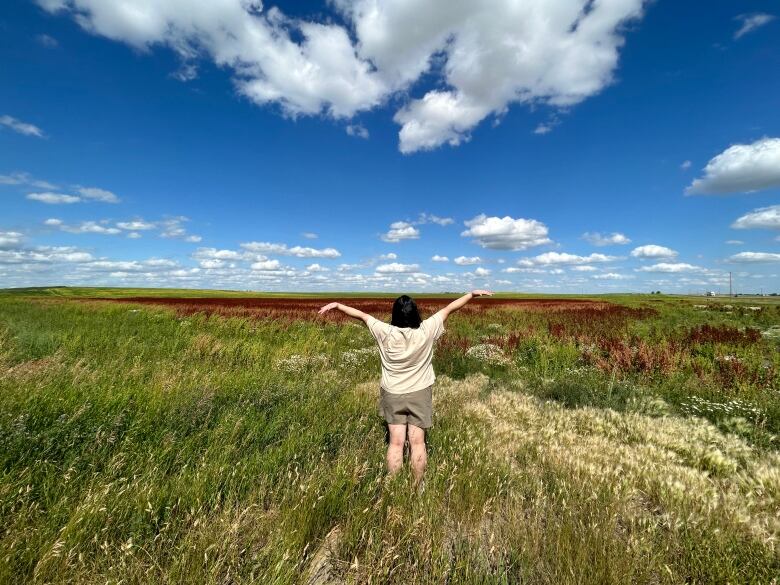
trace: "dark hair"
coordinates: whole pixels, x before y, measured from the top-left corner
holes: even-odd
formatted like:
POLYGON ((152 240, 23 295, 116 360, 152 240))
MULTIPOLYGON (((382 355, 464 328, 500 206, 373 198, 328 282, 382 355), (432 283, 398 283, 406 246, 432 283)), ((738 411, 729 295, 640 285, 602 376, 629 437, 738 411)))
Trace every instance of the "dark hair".
POLYGON ((422 320, 415 302, 412 298, 406 295, 402 295, 396 299, 393 305, 391 324, 398 327, 418 328, 422 320))

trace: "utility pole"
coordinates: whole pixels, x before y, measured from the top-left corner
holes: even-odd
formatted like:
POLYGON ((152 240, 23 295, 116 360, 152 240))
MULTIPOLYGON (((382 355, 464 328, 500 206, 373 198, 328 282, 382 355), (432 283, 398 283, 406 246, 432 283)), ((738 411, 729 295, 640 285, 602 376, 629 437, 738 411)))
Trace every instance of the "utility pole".
POLYGON ((729 297, 732 297, 732 273, 730 270, 729 275, 729 297))

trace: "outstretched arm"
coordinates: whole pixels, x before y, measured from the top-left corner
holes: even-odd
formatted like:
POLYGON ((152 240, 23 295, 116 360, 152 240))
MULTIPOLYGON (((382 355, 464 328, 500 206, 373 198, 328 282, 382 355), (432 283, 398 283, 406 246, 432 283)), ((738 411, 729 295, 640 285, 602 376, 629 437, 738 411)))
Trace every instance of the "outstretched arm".
POLYGON ((318 314, 323 314, 333 309, 337 309, 351 317, 360 319, 366 323, 370 315, 363 312, 352 307, 336 302, 332 302, 324 306, 319 310, 318 314))
POLYGON ((442 317, 442 320, 446 320, 450 313, 457 311, 464 306, 473 298, 483 296, 492 296, 493 292, 485 290, 477 289, 462 296, 451 303, 439 311, 442 317))

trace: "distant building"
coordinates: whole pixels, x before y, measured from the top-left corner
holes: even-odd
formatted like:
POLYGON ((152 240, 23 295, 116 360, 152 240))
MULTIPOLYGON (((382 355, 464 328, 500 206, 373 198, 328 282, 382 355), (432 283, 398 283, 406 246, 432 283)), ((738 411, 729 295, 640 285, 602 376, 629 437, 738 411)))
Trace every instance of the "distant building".
POLYGON ((706 296, 709 297, 713 297, 717 296, 717 293, 714 291, 708 291, 707 293, 706 291, 706 296))

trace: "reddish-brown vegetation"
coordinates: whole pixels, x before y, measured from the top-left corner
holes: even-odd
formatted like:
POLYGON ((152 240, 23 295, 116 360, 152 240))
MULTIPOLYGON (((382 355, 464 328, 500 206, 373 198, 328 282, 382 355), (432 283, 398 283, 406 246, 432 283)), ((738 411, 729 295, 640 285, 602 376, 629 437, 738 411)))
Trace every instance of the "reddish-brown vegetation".
POLYGON ((666 374, 674 370, 681 362, 683 358, 683 354, 679 345, 673 342, 650 344, 644 340, 636 337, 629 339, 616 338, 599 340, 595 345, 585 346, 582 355, 585 362, 607 372, 629 372, 645 374, 661 373, 666 374))
POLYGON ((758 329, 747 328, 743 330, 738 328, 725 325, 716 326, 705 324, 699 327, 691 329, 685 336, 684 341, 690 345, 708 343, 725 343, 739 345, 749 345, 758 342, 761 338, 761 333, 758 329))
MULTIPOLYGON (((303 298, 281 297, 259 298, 222 298, 130 297, 118 299, 113 298, 96 299, 102 301, 161 305, 173 307, 179 314, 186 315, 201 313, 225 316, 242 316, 265 319, 300 320, 316 319, 319 308, 332 301, 339 301, 363 311, 378 316, 390 315, 393 298, 364 297, 352 298, 303 298)), ((524 299, 482 298, 463 308, 462 313, 469 314, 488 308, 509 308, 532 312, 561 313, 579 313, 583 311, 589 315, 607 312, 622 308, 607 302, 573 299, 524 299)), ((436 297, 423 297, 416 300, 423 315, 435 312, 453 300, 452 298, 436 297)), ((346 317, 337 311, 327 314, 327 319, 342 320, 346 317)))
POLYGON ((606 338, 611 339, 627 334, 630 321, 647 318, 657 314, 654 309, 646 308, 635 308, 605 303, 602 306, 588 306, 575 313, 564 311, 550 314, 547 320, 548 333, 553 337, 560 340, 576 340, 583 343, 592 343, 606 338))

